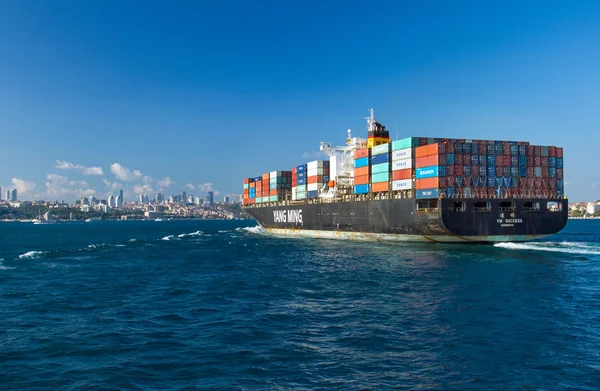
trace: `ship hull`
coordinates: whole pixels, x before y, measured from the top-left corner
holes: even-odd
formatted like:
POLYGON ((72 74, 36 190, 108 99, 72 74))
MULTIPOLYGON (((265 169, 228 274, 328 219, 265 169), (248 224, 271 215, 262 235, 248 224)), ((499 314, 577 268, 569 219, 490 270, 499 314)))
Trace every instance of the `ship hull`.
POLYGON ((559 232, 567 224, 568 200, 510 199, 443 199, 426 201, 407 198, 401 199, 367 200, 363 201, 295 204, 271 204, 248 207, 244 208, 246 212, 256 219, 260 226, 273 235, 372 241, 429 242, 480 242, 529 241, 545 237, 559 232), (548 201, 554 203, 556 210, 548 210, 547 205, 548 201))

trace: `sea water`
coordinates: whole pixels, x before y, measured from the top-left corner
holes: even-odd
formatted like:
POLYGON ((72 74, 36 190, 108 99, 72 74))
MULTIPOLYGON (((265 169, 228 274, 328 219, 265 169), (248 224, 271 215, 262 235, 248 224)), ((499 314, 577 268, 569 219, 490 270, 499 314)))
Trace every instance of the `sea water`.
POLYGON ((594 390, 600 388, 600 221, 570 221, 562 233, 535 243, 501 243, 494 245, 393 244, 309 239, 275 238, 263 233, 253 221, 127 221, 37 225, 21 223, 0 223, 0 390, 218 389, 336 389, 553 390, 557 389, 594 390))

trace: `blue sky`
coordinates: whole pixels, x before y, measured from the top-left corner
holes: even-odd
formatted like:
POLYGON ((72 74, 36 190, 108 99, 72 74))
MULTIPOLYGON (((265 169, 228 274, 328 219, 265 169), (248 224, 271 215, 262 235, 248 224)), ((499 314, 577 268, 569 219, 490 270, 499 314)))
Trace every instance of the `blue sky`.
POLYGON ((174 194, 185 190, 203 197, 210 188, 222 194, 240 193, 242 178, 274 170, 285 170, 318 156, 319 141, 343 144, 347 127, 357 136, 367 136, 364 118, 374 106, 379 121, 388 126, 393 137, 421 136, 518 140, 565 147, 566 192, 572 200, 600 199, 600 167, 598 163, 600 140, 600 2, 540 1, 438 1, 408 2, 306 1, 136 2, 22 1, 0 0, 0 184, 4 189, 17 187, 23 197, 72 200, 84 194, 104 198, 122 186, 130 200, 137 192, 174 194))

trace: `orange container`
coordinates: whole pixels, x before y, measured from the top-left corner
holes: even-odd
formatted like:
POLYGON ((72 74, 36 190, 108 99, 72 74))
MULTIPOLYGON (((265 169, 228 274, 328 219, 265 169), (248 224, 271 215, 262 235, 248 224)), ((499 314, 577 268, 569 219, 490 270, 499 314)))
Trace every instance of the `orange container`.
POLYGON ((365 149, 360 149, 355 151, 354 154, 354 158, 357 159, 370 156, 369 155, 369 149, 367 148, 365 149))
POLYGON ((256 203, 256 199, 255 198, 251 198, 247 201, 249 201, 249 204, 254 204, 256 203))
POLYGON ((262 175, 262 180, 265 181, 265 179, 268 183, 270 178, 270 173, 267 173, 262 175))
POLYGON ((243 199, 243 203, 244 205, 248 205, 249 204, 249 200, 247 199, 243 199))
POLYGON ((250 189, 251 188, 255 188, 256 184, 253 182, 249 184, 250 189))
POLYGON ((369 175, 369 171, 370 167, 368 166, 364 166, 366 167, 355 168, 354 171, 354 175, 355 177, 360 176, 369 175))
POLYGON ((437 154, 433 155, 425 156, 421 157, 417 157, 415 160, 415 167, 417 168, 433 166, 437 166, 439 163, 439 156, 440 155, 437 154))
POLYGON ((437 155, 439 152, 439 145, 440 144, 436 143, 435 144, 431 144, 418 147, 415 148, 415 155, 417 158, 432 155, 437 155))
POLYGON ((437 177, 433 177, 431 178, 421 179, 417 179, 416 182, 416 188, 417 190, 426 189, 430 189, 439 188, 439 178, 437 177))
POLYGON ((369 176, 367 175, 363 175, 365 176, 359 176, 354 178, 354 184, 357 185, 365 184, 369 184, 369 176))
POLYGON ((320 183, 324 183, 323 180, 324 182, 323 176, 310 176, 308 177, 307 178, 307 183, 309 184, 320 183))
POLYGON ((383 182, 379 183, 375 183, 371 184, 371 191, 374 192, 385 192, 389 191, 389 182, 383 182))
POLYGON ((278 194, 276 189, 272 189, 274 190, 270 190, 270 194, 268 195, 273 196, 274 196, 278 194))
POLYGON ((412 179, 412 169, 402 169, 404 170, 400 170, 392 171, 392 180, 399 180, 412 179))
POLYGON ((249 189, 245 189, 244 188, 243 193, 245 196, 248 195, 249 195, 249 189))

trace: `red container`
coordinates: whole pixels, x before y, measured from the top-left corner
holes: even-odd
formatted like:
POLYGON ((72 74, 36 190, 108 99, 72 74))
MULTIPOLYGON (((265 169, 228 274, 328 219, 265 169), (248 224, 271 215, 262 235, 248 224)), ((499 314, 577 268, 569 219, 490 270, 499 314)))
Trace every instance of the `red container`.
POLYGON ((455 174, 455 165, 447 165, 446 168, 446 175, 449 176, 454 176, 455 174))
POLYGON ((534 177, 534 167, 527 167, 527 177, 530 178, 534 177))
POLYGON ((549 162, 548 157, 542 157, 541 160, 541 166, 543 167, 547 167, 549 166, 549 162))
POLYGON ((440 158, 446 155, 439 155, 435 154, 437 155, 432 155, 420 157, 415 158, 415 167, 418 168, 424 167, 435 166, 440 165, 440 158))
POLYGON ((443 188, 447 187, 447 178, 445 177, 439 177, 438 180, 439 184, 439 188, 443 188))
POLYGON ((563 170, 564 169, 560 168, 556 170, 556 178, 558 179, 562 179, 563 177, 563 170))
POLYGON ((364 148, 366 149, 360 149, 355 151, 354 154, 354 158, 357 159, 365 157, 367 157, 370 155, 370 151, 372 151, 368 148, 364 148))
POLYGON ((417 179, 416 182, 416 188, 417 190, 426 189, 439 188, 439 182, 438 177, 434 177, 430 178, 422 179, 417 179))
POLYGON ((427 145, 423 146, 417 147, 415 149, 415 157, 421 157, 440 154, 445 153, 445 144, 439 143, 435 143, 427 145))
POLYGON ((271 190, 270 190, 269 194, 270 196, 274 196, 278 194, 278 191, 275 189, 271 190))
POLYGON ((464 174, 463 166, 462 164, 460 165, 456 164, 454 169, 455 171, 455 175, 458 176, 463 176, 464 174))
POLYGON ((446 152, 449 153, 455 153, 455 143, 453 142, 446 142, 445 144, 446 152))
POLYGON ((501 166, 496 166, 496 176, 503 176, 503 172, 504 168, 501 166))
POLYGON ((534 156, 540 156, 541 158, 541 151, 542 147, 540 146, 534 146, 534 156))
POLYGON ((478 165, 472 165, 471 168, 471 175, 474 176, 479 176, 480 172, 479 174, 480 166, 478 165))
POLYGON ((540 167, 541 165, 541 157, 539 156, 535 156, 533 160, 534 162, 534 166, 536 167, 540 167))
POLYGON ((354 184, 357 185, 365 184, 369 184, 370 180, 369 182, 370 177, 367 175, 363 176, 355 177, 354 180, 354 184))
POLYGON ((463 154, 463 164, 466 165, 470 164, 471 162, 471 154, 463 154))
POLYGON ((379 183, 372 183, 371 186, 371 191, 374 193, 381 192, 385 192, 389 191, 389 182, 381 182, 379 183))
POLYGON ((504 142, 503 145, 503 155, 510 155, 511 153, 510 148, 510 144, 506 142, 504 142))
POLYGON ((541 188, 542 182, 542 178, 536 177, 535 179, 534 177, 534 182, 533 187, 537 188, 541 188))
POLYGON ((354 175, 355 177, 360 176, 369 175, 370 171, 370 166, 364 166, 366 167, 355 168, 354 171, 354 175))
MULTIPOLYGON (((503 165, 506 166, 512 166, 512 162, 511 157, 512 159, 511 155, 506 155, 504 156, 503 157, 503 165)), ((518 163, 518 158, 517 161, 518 163)))
POLYGON ((546 178, 549 177, 549 168, 547 167, 542 167, 542 177, 546 178))
POLYGON ((255 204, 256 200, 255 198, 250 198, 249 200, 249 204, 255 204))
POLYGON ((549 187, 549 178, 545 177, 546 178, 540 178, 542 179, 541 183, 541 187, 544 189, 548 189, 549 187))
POLYGON ((549 146, 549 152, 548 156, 551 157, 556 157, 556 149, 558 149, 554 146, 549 146))
POLYGON ((455 159, 454 164, 457 165, 462 165, 463 163, 463 155, 461 154, 455 154, 455 159))
POLYGON ((455 177, 453 176, 447 176, 446 179, 446 186, 454 186, 455 184, 455 177))
POLYGON ((252 180, 252 178, 245 178, 243 182, 243 184, 249 184, 252 180))
POLYGON ((481 155, 486 155, 487 153, 487 143, 480 143, 479 145, 479 149, 478 154, 481 155))
POLYGON ((549 188, 554 189, 556 188, 557 181, 556 178, 549 178, 549 188))
POLYGON ((255 188, 256 187, 256 183, 253 182, 249 184, 249 188, 255 188))
POLYGON ((392 171, 392 180, 400 180, 411 179, 412 177, 412 169, 403 169, 405 170, 400 170, 392 171))
POLYGON ((561 147, 556 147, 556 157, 561 158, 563 158, 563 148, 561 147))

